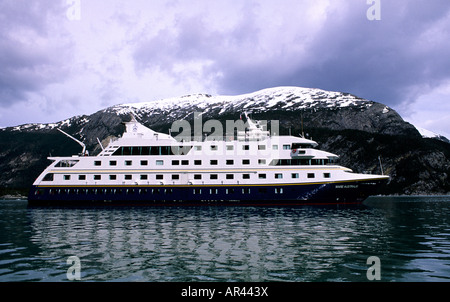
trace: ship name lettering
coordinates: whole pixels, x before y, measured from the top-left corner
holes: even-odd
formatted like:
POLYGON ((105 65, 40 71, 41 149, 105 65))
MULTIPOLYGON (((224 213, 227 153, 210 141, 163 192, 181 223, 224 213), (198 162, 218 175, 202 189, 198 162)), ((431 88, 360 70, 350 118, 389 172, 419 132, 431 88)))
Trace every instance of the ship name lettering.
POLYGON ((336 185, 336 187, 334 188, 339 189, 345 189, 352 188, 357 189, 358 187, 358 185, 336 185))

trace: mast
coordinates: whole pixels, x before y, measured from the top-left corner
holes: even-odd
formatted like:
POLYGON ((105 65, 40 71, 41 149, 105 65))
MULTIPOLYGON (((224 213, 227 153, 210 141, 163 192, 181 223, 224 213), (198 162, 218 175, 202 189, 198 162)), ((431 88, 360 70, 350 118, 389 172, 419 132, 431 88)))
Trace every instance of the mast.
POLYGON ((60 129, 58 127, 57 130, 64 134, 82 146, 83 149, 82 150, 81 155, 84 156, 88 154, 88 152, 86 150, 86 145, 77 139, 60 129))

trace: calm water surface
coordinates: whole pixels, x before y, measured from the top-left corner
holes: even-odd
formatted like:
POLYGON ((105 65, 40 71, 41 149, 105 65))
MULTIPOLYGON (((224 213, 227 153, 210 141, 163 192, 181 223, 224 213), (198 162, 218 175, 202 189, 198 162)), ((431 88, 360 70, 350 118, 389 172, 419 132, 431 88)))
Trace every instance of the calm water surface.
POLYGON ((66 261, 71 256, 79 257, 81 265, 81 280, 90 281, 291 281, 367 281, 367 257, 376 256, 380 259, 381 281, 450 281, 450 196, 436 197, 384 197, 370 198, 362 206, 338 207, 185 207, 155 208, 147 207, 119 208, 29 208, 26 201, 0 200, 0 281, 68 281, 67 272, 72 265, 66 261))

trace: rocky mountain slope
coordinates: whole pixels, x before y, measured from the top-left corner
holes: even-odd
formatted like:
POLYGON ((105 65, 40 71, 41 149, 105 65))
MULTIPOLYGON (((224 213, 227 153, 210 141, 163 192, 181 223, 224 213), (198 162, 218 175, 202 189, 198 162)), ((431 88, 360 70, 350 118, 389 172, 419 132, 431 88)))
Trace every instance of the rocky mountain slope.
POLYGON ((148 102, 118 105, 104 109, 93 114, 73 117, 58 123, 44 124, 29 124, 0 129, 0 188, 5 192, 27 189, 49 162, 46 157, 50 155, 70 155, 80 152, 80 147, 55 129, 59 128, 84 142, 92 155, 100 152, 97 137, 105 146, 111 137, 118 136, 124 131, 122 122, 129 120, 131 113, 144 124, 154 130, 167 133, 175 120, 185 119, 193 124, 194 112, 202 112, 202 120, 215 119, 220 120, 225 125, 226 120, 237 120, 243 112, 248 112, 254 119, 265 120, 279 120, 281 135, 290 133, 297 135, 302 132, 319 143, 319 148, 341 155, 340 164, 358 172, 373 173, 380 173, 380 159, 385 173, 391 175, 391 179, 385 190, 385 194, 445 194, 450 191, 450 143, 435 139, 424 138, 414 126, 404 121, 399 114, 387 106, 376 102, 363 99, 348 93, 333 92, 316 89, 293 87, 277 87, 239 96, 213 96, 205 94, 199 94, 148 102))

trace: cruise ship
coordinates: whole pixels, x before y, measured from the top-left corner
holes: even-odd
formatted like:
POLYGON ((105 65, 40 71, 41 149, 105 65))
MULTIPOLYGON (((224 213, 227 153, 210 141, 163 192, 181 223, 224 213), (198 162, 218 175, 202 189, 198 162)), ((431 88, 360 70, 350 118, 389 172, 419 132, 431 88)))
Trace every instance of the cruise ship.
POLYGON ((359 174, 337 164, 338 155, 316 149, 318 145, 314 140, 288 135, 278 135, 266 130, 260 122, 251 119, 246 115, 245 131, 236 131, 232 137, 221 139, 207 137, 199 140, 180 140, 171 135, 154 131, 140 123, 133 116, 129 122, 124 122, 125 131, 121 137, 113 140, 96 156, 89 156, 84 144, 65 133, 84 147, 80 154, 69 157, 48 157, 52 162, 33 183, 28 199, 30 205, 151 205, 159 206, 178 205, 265 205, 350 204, 361 203, 370 195, 375 194, 379 188, 389 177, 384 175, 359 174))

